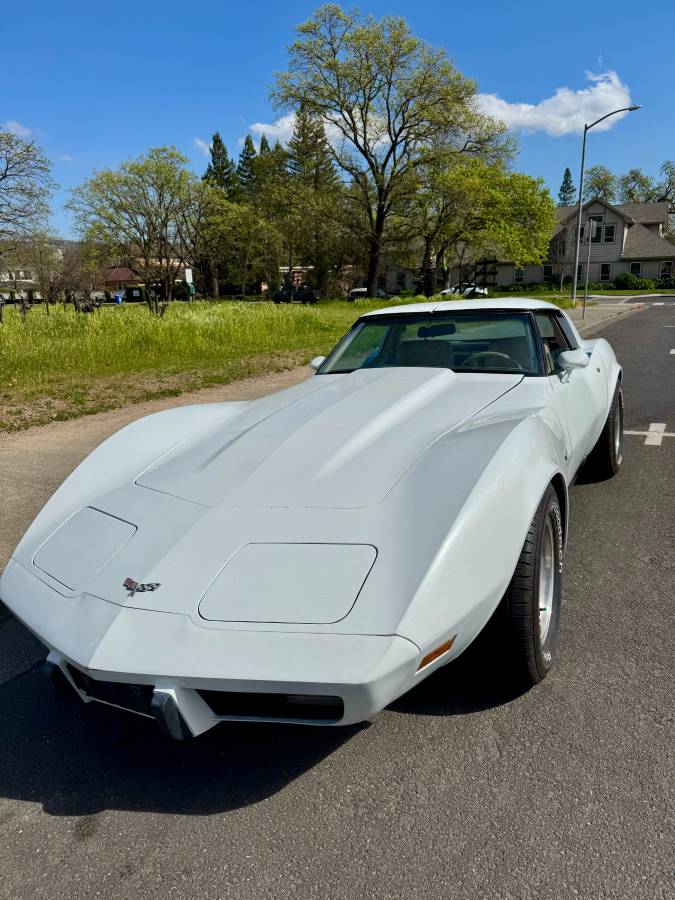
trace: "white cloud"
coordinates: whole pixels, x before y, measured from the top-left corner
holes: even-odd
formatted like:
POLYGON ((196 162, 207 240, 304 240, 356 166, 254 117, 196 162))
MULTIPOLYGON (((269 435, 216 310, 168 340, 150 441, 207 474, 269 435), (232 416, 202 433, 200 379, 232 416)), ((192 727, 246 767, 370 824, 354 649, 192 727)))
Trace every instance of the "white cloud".
POLYGON ((194 137, 193 142, 195 147, 206 157, 210 157, 211 151, 211 145, 206 141, 199 137, 194 137))
POLYGON ((6 130, 15 135, 22 138, 26 138, 30 136, 32 132, 32 130, 15 120, 8 120, 3 123, 3 126, 6 130))
POLYGON ((73 161, 73 157, 69 155, 65 154, 67 155, 62 155, 58 157, 59 161, 68 162, 69 162, 73 161))
MULTIPOLYGON (((586 78, 590 83, 589 87, 576 90, 566 87, 559 87, 552 96, 536 104, 520 103, 511 103, 494 94, 479 94, 479 102, 482 112, 506 123, 508 127, 527 132, 543 131, 554 137, 583 132, 584 124, 592 122, 615 109, 631 105, 630 91, 613 69, 597 74, 586 72, 586 78)), ((608 130, 627 113, 620 113, 597 126, 597 130, 608 130)))
POLYGON ((273 144, 278 140, 281 144, 286 144, 292 135, 295 121, 295 114, 291 112, 279 118, 273 123, 255 123, 249 126, 249 129, 259 140, 263 134, 267 137, 268 141, 273 144))

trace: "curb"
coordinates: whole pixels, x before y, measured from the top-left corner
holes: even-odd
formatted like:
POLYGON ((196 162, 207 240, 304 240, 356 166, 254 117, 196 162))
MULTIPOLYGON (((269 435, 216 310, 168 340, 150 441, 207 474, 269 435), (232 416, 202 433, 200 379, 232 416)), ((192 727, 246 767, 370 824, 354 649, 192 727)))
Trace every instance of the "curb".
POLYGON ((644 304, 641 304, 619 309, 612 316, 595 323, 586 325, 585 321, 575 322, 576 327, 582 337, 587 338, 620 320, 646 308, 644 304))

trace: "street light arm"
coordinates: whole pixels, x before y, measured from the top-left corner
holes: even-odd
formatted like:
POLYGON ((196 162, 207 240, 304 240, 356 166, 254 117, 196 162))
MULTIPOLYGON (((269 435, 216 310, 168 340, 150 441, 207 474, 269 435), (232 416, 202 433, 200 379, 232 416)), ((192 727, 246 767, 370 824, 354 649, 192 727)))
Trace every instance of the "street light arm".
MULTIPOLYGON (((583 202, 584 173, 585 165, 586 142, 588 131, 601 122, 613 115, 626 111, 634 111, 642 108, 638 105, 633 105, 628 107, 615 110, 598 119, 589 125, 584 125, 578 199, 574 264, 572 275, 572 306, 576 307, 577 285, 577 276, 579 263, 580 247, 581 225, 583 202)), ((587 265, 587 275, 588 273, 588 263, 587 265)))
POLYGON ((603 116, 592 123, 588 125, 585 125, 586 132, 596 125, 608 118, 619 113, 626 111, 635 111, 641 108, 639 105, 634 105, 632 106, 615 110, 603 116))

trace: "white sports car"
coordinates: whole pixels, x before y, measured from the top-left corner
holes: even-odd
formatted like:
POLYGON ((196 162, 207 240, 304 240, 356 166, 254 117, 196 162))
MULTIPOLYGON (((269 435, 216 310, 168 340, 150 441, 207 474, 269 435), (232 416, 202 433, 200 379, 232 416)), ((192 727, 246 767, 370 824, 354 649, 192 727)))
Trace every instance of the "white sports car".
POLYGON ((317 374, 299 385, 253 402, 218 403, 177 408, 139 420, 107 440, 74 471, 37 516, 2 575, 0 597, 49 650, 47 669, 55 682, 68 683, 84 701, 101 701, 152 717, 174 738, 197 735, 222 720, 243 719, 338 725, 365 720, 464 651, 490 622, 496 624, 503 676, 527 686, 542 680, 554 661, 559 630, 562 561, 568 522, 568 488, 583 463, 602 478, 617 472, 622 458, 621 369, 605 339, 582 340, 568 317, 553 305, 530 299, 414 304, 364 314, 328 357, 312 361, 317 374))

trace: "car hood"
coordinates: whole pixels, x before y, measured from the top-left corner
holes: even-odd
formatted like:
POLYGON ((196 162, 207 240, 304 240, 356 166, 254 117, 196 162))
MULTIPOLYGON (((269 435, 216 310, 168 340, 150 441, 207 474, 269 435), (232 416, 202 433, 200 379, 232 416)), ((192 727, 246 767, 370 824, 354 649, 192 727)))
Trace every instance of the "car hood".
POLYGON ((521 375, 458 374, 450 370, 426 368, 394 368, 357 371, 345 375, 318 375, 307 382, 247 406, 233 416, 198 433, 149 467, 136 479, 138 485, 208 507, 265 508, 352 508, 373 506, 383 498, 409 466, 433 441, 470 419, 523 380, 521 375))

